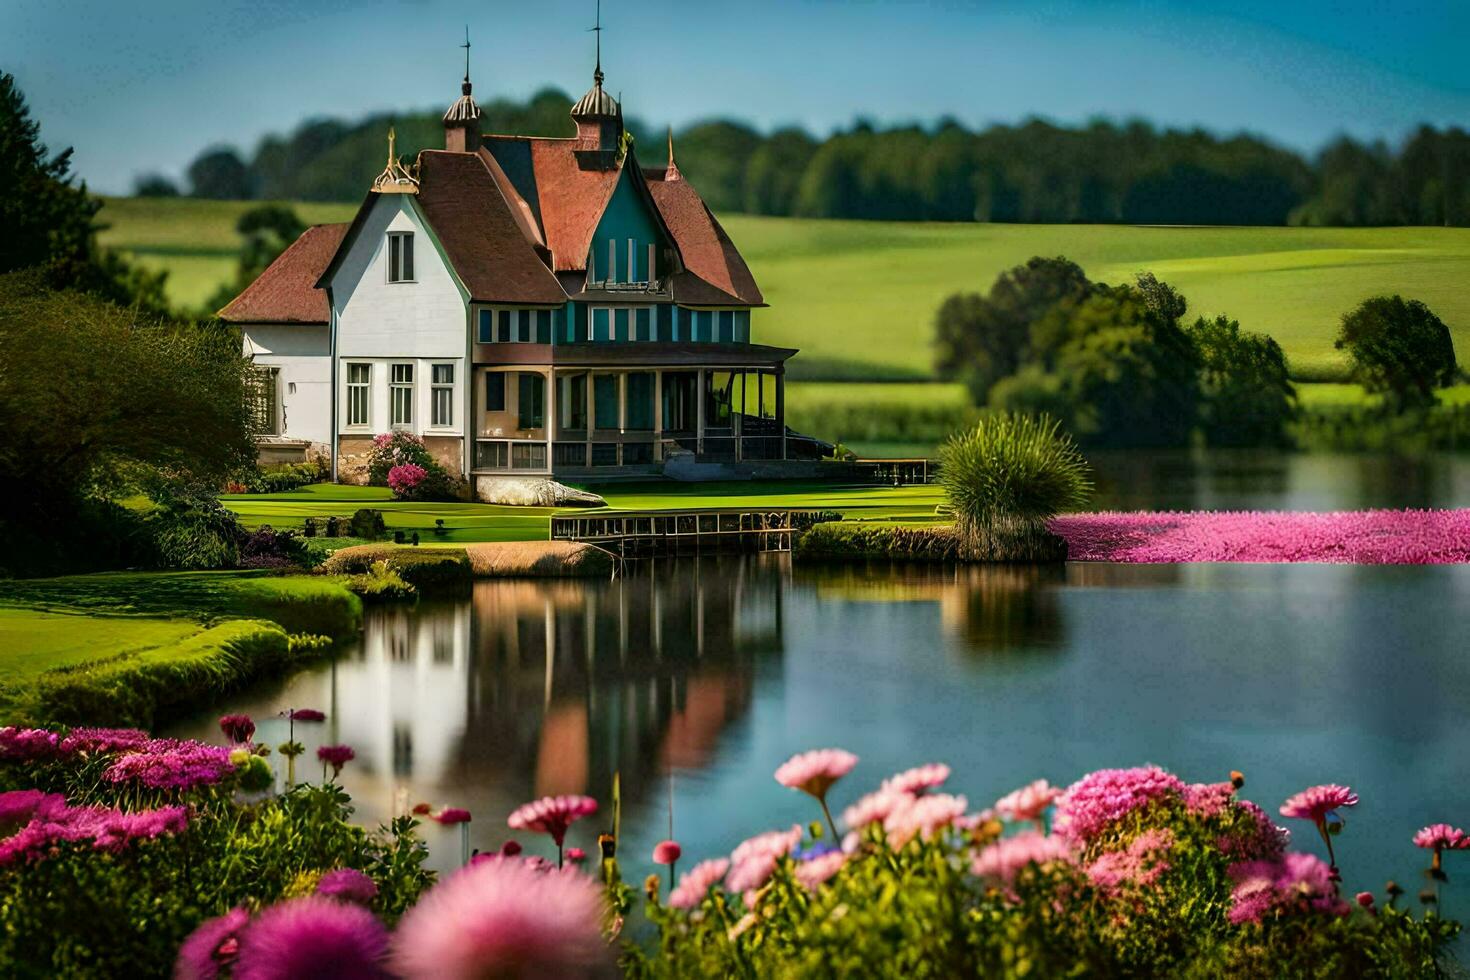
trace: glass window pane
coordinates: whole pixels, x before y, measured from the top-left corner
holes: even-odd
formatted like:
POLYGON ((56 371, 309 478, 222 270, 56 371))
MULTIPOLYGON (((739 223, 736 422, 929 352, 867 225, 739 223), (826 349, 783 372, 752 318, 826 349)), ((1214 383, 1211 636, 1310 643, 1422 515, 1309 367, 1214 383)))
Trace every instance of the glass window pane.
POLYGON ((514 312, 516 327, 516 338, 519 342, 526 343, 532 341, 531 332, 532 328, 531 321, 533 311, 519 310, 514 312))
POLYGON ((503 412, 505 408, 505 374, 498 372, 486 373, 485 394, 485 411, 490 412, 503 412))
POLYGON ((620 308, 615 311, 615 340, 619 342, 625 342, 629 340, 629 310, 625 308, 620 308))
POLYGON ((493 311, 481 309, 478 316, 478 343, 491 343, 495 341, 493 326, 493 311))
POLYGON ((718 342, 731 344, 734 340, 734 318, 733 311, 727 311, 718 312, 718 342))
POLYGON ((388 238, 388 282, 396 282, 400 280, 400 258, 401 240, 399 236, 390 234, 388 238))
POLYGON ((537 373, 523 372, 518 375, 519 381, 518 427, 522 429, 536 429, 544 426, 544 377, 537 373))
POLYGON ((536 322, 535 335, 535 342, 541 344, 551 344, 552 316, 552 311, 548 310, 535 311, 536 322))
POLYGON ((442 385, 453 384, 454 376, 454 364, 435 364, 433 367, 433 383, 442 385))
POLYGON ((610 310, 606 308, 593 308, 592 313, 592 341, 610 341, 610 310))
POLYGON ((647 308, 639 308, 636 312, 636 322, 635 339, 641 342, 653 339, 650 334, 651 324, 651 310, 647 308))
POLYGON ((500 342, 510 342, 514 339, 512 335, 512 330, 511 311, 507 310, 499 310, 497 314, 498 328, 498 338, 500 342))
POLYGON ((628 373, 626 381, 627 415, 626 429, 634 430, 653 430, 654 377, 651 372, 628 373))
POLYGON ((619 429, 618 378, 614 375, 603 374, 594 376, 594 427, 600 429, 619 429))

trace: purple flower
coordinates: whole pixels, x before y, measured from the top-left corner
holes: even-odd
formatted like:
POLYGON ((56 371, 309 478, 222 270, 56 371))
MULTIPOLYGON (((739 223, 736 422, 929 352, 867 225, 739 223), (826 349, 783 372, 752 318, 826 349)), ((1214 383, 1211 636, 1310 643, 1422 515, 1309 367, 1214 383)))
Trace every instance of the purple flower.
POLYGON ((338 775, 345 764, 355 758, 355 751, 348 745, 330 745, 328 746, 320 746, 317 750, 317 758, 326 765, 330 765, 333 770, 333 776, 338 775))
POLYGON ((317 709, 305 708, 289 709, 287 715, 292 721, 313 722, 320 722, 325 721, 326 717, 325 713, 317 709))
POLYGON ((58 754, 59 740, 57 734, 41 729, 24 729, 8 726, 0 729, 0 759, 8 761, 28 762, 51 758, 58 754))
POLYGON ((214 980, 219 976, 221 968, 232 965, 239 952, 239 935, 249 922, 249 913, 243 908, 237 907, 222 915, 204 921, 186 938, 178 953, 174 969, 174 980, 214 980))
POLYGON ((230 714, 219 718, 219 727, 232 743, 241 744, 248 742, 254 735, 256 727, 253 721, 247 714, 230 714))
POLYGON ((0 793, 0 828, 22 826, 39 817, 45 820, 65 808, 65 798, 60 794, 51 794, 32 789, 0 793))
POLYGON ((388 976, 385 963, 389 940, 387 930, 370 911, 355 905, 316 895, 281 902, 262 911, 240 937, 239 957, 232 974, 235 980, 299 980, 324 977, 349 978, 379 978, 388 976))
POLYGON ((331 898, 337 898, 364 906, 369 907, 378 894, 378 888, 371 878, 360 870, 349 868, 342 868, 327 872, 322 876, 317 885, 316 894, 331 898))
POLYGON ((189 740, 151 739, 137 751, 121 756, 104 772, 104 779, 114 783, 135 782, 150 789, 186 790, 217 783, 236 770, 230 758, 232 749, 189 740))
POLYGON ((141 750, 151 740, 147 732, 136 729, 100 728, 83 727, 72 729, 62 741, 60 747, 63 754, 108 754, 141 750))
POLYGON ((1335 915, 1346 914, 1349 907, 1338 895, 1332 869, 1315 856, 1302 853, 1287 853, 1280 860, 1239 862, 1229 867, 1228 872, 1234 884, 1229 921, 1234 924, 1259 923, 1268 917, 1319 912, 1335 915))
POLYGON ((168 807, 157 810, 127 812, 103 806, 69 807, 60 795, 29 790, 0 794, 0 829, 9 829, 9 835, 0 840, 0 866, 7 866, 45 857, 56 843, 91 841, 93 849, 116 852, 135 842, 181 831, 186 827, 188 813, 185 807, 168 807))

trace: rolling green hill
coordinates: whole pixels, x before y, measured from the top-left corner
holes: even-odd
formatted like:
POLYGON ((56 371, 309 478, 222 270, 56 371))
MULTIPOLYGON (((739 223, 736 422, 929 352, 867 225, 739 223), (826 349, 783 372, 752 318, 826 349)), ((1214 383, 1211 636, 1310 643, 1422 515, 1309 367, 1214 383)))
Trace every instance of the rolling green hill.
MULTIPOLYGON (((1434 228, 1349 229, 1144 227, 1109 225, 934 224, 808 220, 730 215, 721 219, 754 270, 772 309, 756 312, 752 331, 761 342, 802 348, 792 367, 793 378, 835 380, 920 380, 929 377, 931 320, 938 303, 952 291, 987 289, 998 272, 1033 255, 1065 255, 1081 264, 1093 279, 1116 282, 1146 268, 1183 290, 1196 314, 1229 313, 1247 329, 1270 333, 1283 345, 1296 371, 1328 371, 1340 362, 1331 345, 1339 315, 1363 298, 1379 292, 1398 292, 1426 301, 1450 326, 1463 359, 1470 351, 1470 229, 1434 228)), ((148 266, 170 270, 170 295, 179 303, 198 304, 234 272, 234 220, 250 203, 171 199, 112 199, 102 211, 103 243, 129 251, 148 266)), ((300 204, 296 210, 307 223, 349 220, 353 205, 300 204)))

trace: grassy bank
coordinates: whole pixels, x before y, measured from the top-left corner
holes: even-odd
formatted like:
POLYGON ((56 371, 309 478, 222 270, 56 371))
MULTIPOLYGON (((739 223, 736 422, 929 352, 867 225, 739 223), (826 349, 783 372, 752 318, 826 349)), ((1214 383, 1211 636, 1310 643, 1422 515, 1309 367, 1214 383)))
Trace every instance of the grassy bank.
POLYGON ((124 573, 13 581, 0 586, 0 721, 150 725, 178 710, 189 710, 308 656, 313 645, 292 642, 289 633, 343 637, 354 634, 361 624, 361 604, 356 597, 331 579, 220 572, 216 573, 124 573))
MULTIPOLYGON (((753 328, 758 341, 803 349, 791 365, 794 378, 840 380, 926 380, 930 375, 933 312, 945 296, 959 290, 986 290, 999 272, 1034 255, 1065 255, 1081 264, 1094 280, 1117 282, 1147 268, 1187 294, 1193 314, 1229 313, 1250 330, 1269 333, 1281 343, 1295 369, 1323 379, 1342 369, 1332 343, 1341 314, 1369 295, 1395 291, 1424 300, 1450 325, 1458 350, 1470 352, 1470 294, 1456 285, 1470 279, 1470 228, 1182 228, 1058 225, 1000 225, 835 221, 720 215, 763 289, 771 309, 757 311, 753 328)), ((148 266, 170 271, 170 294, 177 303, 198 304, 233 275, 240 242, 232 226, 251 203, 180 199, 109 199, 101 214, 104 243, 127 251, 148 266)), ((296 204, 306 222, 349 221, 356 207, 349 204, 296 204)))

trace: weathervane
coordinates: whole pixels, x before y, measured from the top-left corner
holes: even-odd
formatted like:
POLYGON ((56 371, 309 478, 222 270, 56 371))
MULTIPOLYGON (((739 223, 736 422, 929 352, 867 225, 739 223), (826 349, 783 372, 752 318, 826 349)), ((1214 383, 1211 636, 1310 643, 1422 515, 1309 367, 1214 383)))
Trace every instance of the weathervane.
POLYGON ((464 81, 469 84, 470 64, 470 49, 471 45, 468 30, 467 24, 465 27, 465 40, 464 44, 460 45, 465 51, 465 72, 464 81))
POLYGON ((604 78, 600 63, 600 35, 603 30, 600 23, 600 0, 596 1, 596 17, 595 26, 588 30, 596 35, 596 64, 594 74, 594 82, 600 86, 604 78))

